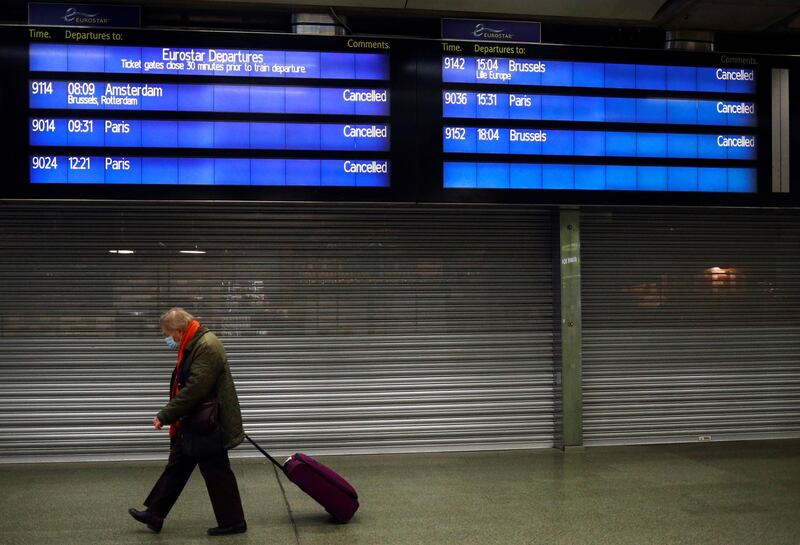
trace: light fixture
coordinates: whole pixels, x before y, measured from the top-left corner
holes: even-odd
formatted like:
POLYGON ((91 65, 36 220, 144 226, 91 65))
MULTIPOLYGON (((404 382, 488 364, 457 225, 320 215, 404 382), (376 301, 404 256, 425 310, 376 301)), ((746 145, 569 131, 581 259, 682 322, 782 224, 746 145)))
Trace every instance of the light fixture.
POLYGON ((193 255, 199 255, 206 254, 206 252, 201 250, 181 250, 178 252, 182 254, 193 255))
POLYGON ((119 249, 121 250, 109 250, 109 253, 113 254, 122 255, 131 255, 135 253, 135 251, 133 250, 119 249))
POLYGON ((705 270, 704 276, 714 291, 717 292, 722 289, 729 290, 736 287, 737 283, 737 269, 733 267, 726 267, 714 266, 705 270))

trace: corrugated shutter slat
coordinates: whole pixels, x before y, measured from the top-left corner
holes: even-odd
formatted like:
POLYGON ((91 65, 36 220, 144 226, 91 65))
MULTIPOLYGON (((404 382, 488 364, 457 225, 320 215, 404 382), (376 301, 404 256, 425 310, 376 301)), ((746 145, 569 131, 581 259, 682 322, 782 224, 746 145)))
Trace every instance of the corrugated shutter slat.
POLYGON ((226 344, 248 431, 276 451, 350 452, 547 446, 553 444, 553 400, 551 219, 548 211, 495 207, 181 203, 40 203, 0 202, 0 460, 32 456, 99 457, 163 456, 165 435, 150 429, 149 421, 165 400, 174 355, 166 349, 157 326, 158 314, 173 305, 185 306, 211 327, 226 344), (136 251, 132 256, 108 253, 122 248, 136 251), (201 256, 178 253, 194 249, 205 251, 201 256))
POLYGON ((586 445, 604 444, 695 441, 701 436, 717 439, 800 437, 800 218, 790 212, 639 211, 631 209, 582 213, 582 274, 584 410, 584 433, 586 445))

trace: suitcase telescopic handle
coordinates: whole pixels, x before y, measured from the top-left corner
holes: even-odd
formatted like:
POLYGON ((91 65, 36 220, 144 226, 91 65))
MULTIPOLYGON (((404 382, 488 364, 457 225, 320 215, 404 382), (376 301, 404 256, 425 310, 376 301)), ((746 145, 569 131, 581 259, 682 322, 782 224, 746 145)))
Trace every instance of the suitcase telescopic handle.
POLYGON ((276 460, 265 450, 260 446, 251 438, 247 435, 244 437, 256 448, 267 458, 285 474, 287 473, 283 465, 276 460))

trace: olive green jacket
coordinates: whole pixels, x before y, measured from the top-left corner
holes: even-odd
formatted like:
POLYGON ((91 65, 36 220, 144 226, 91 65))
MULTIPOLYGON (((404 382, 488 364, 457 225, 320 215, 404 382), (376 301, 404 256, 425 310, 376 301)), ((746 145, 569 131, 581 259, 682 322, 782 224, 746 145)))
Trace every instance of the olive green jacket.
POLYGON ((218 389, 220 422, 226 437, 225 449, 232 449, 244 440, 244 433, 239 402, 223 345, 215 335, 202 325, 185 349, 183 360, 179 373, 173 372, 170 387, 177 380, 180 386, 179 394, 169 401, 157 415, 160 421, 165 424, 170 424, 191 413, 199 405, 214 396, 215 385, 218 389))

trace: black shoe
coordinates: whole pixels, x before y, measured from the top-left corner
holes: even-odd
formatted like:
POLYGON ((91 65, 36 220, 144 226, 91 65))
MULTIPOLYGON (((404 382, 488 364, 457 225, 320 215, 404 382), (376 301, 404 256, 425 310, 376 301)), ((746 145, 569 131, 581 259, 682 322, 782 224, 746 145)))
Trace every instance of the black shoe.
POLYGON ((230 526, 210 528, 208 530, 208 535, 213 536, 226 535, 242 533, 246 532, 247 528, 246 522, 242 522, 230 526))
POLYGON ((149 529, 157 533, 161 531, 163 524, 163 519, 161 519, 152 514, 149 510, 141 511, 131 507, 128 511, 131 516, 136 520, 144 524, 146 524, 149 529))

